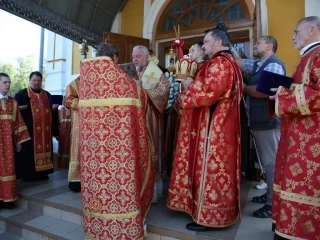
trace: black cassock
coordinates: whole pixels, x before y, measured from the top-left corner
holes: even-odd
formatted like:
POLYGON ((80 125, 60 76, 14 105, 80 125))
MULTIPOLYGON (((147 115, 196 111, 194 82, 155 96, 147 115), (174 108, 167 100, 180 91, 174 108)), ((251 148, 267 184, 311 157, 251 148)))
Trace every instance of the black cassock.
MULTIPOLYGON (((54 168, 42 171, 36 171, 34 153, 34 147, 33 124, 33 120, 32 111, 29 102, 27 110, 19 110, 27 127, 31 140, 24 143, 22 143, 22 150, 16 154, 16 174, 18 179, 21 178, 31 181, 47 179, 49 173, 53 173, 54 168)), ((58 136, 58 111, 52 111, 51 95, 49 92, 45 91, 48 97, 51 111, 52 115, 52 122, 51 131, 53 136, 58 136)), ((16 94, 15 97, 18 102, 17 96, 21 95, 28 97, 27 89, 23 89, 16 94)), ((53 162, 53 152, 52 139, 51 141, 51 158, 53 162)), ((36 93, 40 93, 40 90, 38 91, 32 89, 32 91, 36 93)))

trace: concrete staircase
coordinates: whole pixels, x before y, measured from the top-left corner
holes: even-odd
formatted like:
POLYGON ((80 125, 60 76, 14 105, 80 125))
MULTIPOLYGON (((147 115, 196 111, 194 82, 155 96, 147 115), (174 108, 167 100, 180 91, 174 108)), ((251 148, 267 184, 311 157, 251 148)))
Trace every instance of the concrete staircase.
MULTIPOLYGON (((41 199, 34 199, 26 195, 20 194, 20 198, 17 202, 18 207, 13 210, 0 210, 0 230, 4 231, 17 237, 16 239, 33 240, 80 240, 84 238, 81 213, 78 209, 70 207, 70 208, 50 201, 46 202, 41 201, 41 199)), ((16 240, 11 235, 7 240, 16 240)))

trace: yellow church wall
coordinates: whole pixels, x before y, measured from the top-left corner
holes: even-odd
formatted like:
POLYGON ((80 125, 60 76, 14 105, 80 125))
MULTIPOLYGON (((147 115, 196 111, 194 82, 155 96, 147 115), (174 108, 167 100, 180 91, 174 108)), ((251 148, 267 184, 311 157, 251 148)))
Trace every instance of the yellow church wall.
POLYGON ((305 11, 304 0, 267 0, 268 16, 268 34, 275 37, 278 42, 278 48, 277 55, 286 65, 287 71, 287 75, 291 76, 297 65, 300 58, 299 51, 295 49, 292 41, 292 37, 296 24, 299 20, 305 16, 305 11))
MULTIPOLYGON (((72 49, 72 75, 79 74, 80 74, 80 70, 79 65, 80 67, 80 62, 82 59, 82 57, 79 50, 79 43, 73 42, 72 49)), ((88 55, 87 56, 88 58, 92 57, 92 47, 89 47, 88 55)))
POLYGON ((144 8, 144 1, 142 0, 131 0, 126 3, 126 4, 122 12, 121 13, 121 34, 133 36, 138 37, 142 37, 143 35, 143 28, 144 8))

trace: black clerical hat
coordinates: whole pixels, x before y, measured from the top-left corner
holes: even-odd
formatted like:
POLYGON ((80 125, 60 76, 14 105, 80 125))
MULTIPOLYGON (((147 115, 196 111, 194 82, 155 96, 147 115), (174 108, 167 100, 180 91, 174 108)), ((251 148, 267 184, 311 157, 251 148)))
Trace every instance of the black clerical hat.
POLYGON ((293 81, 293 78, 285 76, 271 72, 263 70, 262 70, 260 74, 260 75, 256 89, 256 91, 270 96, 275 95, 275 92, 273 92, 269 89, 273 88, 277 88, 280 86, 287 87, 285 88, 290 88, 291 85, 293 81))
POLYGON ((51 95, 51 104, 55 104, 62 105, 63 99, 63 95, 51 95))
POLYGON ((16 96, 14 97, 16 101, 17 101, 19 106, 28 105, 30 104, 30 98, 28 96, 21 94, 18 93, 14 95, 16 96))

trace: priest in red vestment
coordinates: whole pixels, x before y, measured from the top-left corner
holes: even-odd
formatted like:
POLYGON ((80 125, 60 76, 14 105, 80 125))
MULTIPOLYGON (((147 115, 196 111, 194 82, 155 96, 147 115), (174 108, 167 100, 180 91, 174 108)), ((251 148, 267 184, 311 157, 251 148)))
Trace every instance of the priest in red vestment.
POLYGON ((65 105, 71 112, 71 120, 72 128, 71 135, 70 158, 68 177, 69 185, 70 190, 74 192, 81 192, 80 173, 80 168, 79 145, 79 114, 78 109, 79 95, 79 91, 80 77, 75 78, 68 86, 67 84, 66 93, 66 101, 65 105))
POLYGON ((80 132, 80 155, 83 213, 85 239, 126 239, 135 240, 144 238, 144 221, 152 200, 154 183, 154 172, 152 164, 146 122, 147 97, 138 84, 116 65, 117 57, 117 50, 113 44, 102 44, 97 50, 97 58, 86 59, 82 60, 80 68, 79 106, 80 132))
POLYGON ((53 162, 52 136, 58 136, 58 104, 53 104, 52 101, 51 94, 43 89, 42 88, 42 74, 36 71, 29 74, 29 87, 21 90, 14 96, 17 100, 19 95, 29 98, 29 103, 24 105, 19 105, 20 112, 27 127, 31 140, 22 144, 22 148, 16 159, 16 172, 19 177, 21 176, 25 181, 49 180, 48 174, 54 172, 53 162))
POLYGON ((186 89, 181 96, 181 105, 183 110, 193 109, 191 117, 186 110, 182 112, 177 144, 167 200, 167 206, 171 209, 189 213, 195 222, 187 224, 187 229, 195 231, 204 231, 212 227, 218 228, 230 226, 238 221, 240 217, 240 126, 239 106, 242 92, 242 77, 239 69, 229 50, 229 34, 219 28, 215 28, 206 33, 204 40, 205 53, 210 57, 209 61, 203 65, 193 81, 187 80, 181 81, 186 89))
POLYGON ((275 239, 320 239, 320 17, 311 16, 300 20, 297 25, 292 39, 296 49, 300 50, 301 59, 296 70, 292 76, 294 80, 290 89, 282 87, 273 90, 277 91, 276 95, 270 98, 275 100, 275 112, 277 116, 281 118, 281 133, 277 156, 275 172, 272 217, 275 229, 275 239))
POLYGON ((28 141, 30 138, 27 129, 19 111, 17 102, 12 97, 7 95, 10 88, 10 79, 8 75, 4 73, 0 73, 0 146, 0 208, 15 208, 14 202, 18 197, 16 182, 15 165, 15 158, 14 160, 15 151, 19 152, 21 149, 21 143, 28 141))
POLYGON ((69 165, 70 154, 70 150, 71 122, 71 111, 64 106, 65 104, 65 96, 63 100, 63 106, 62 104, 59 108, 59 137, 58 158, 58 168, 67 169, 68 169, 69 165))

